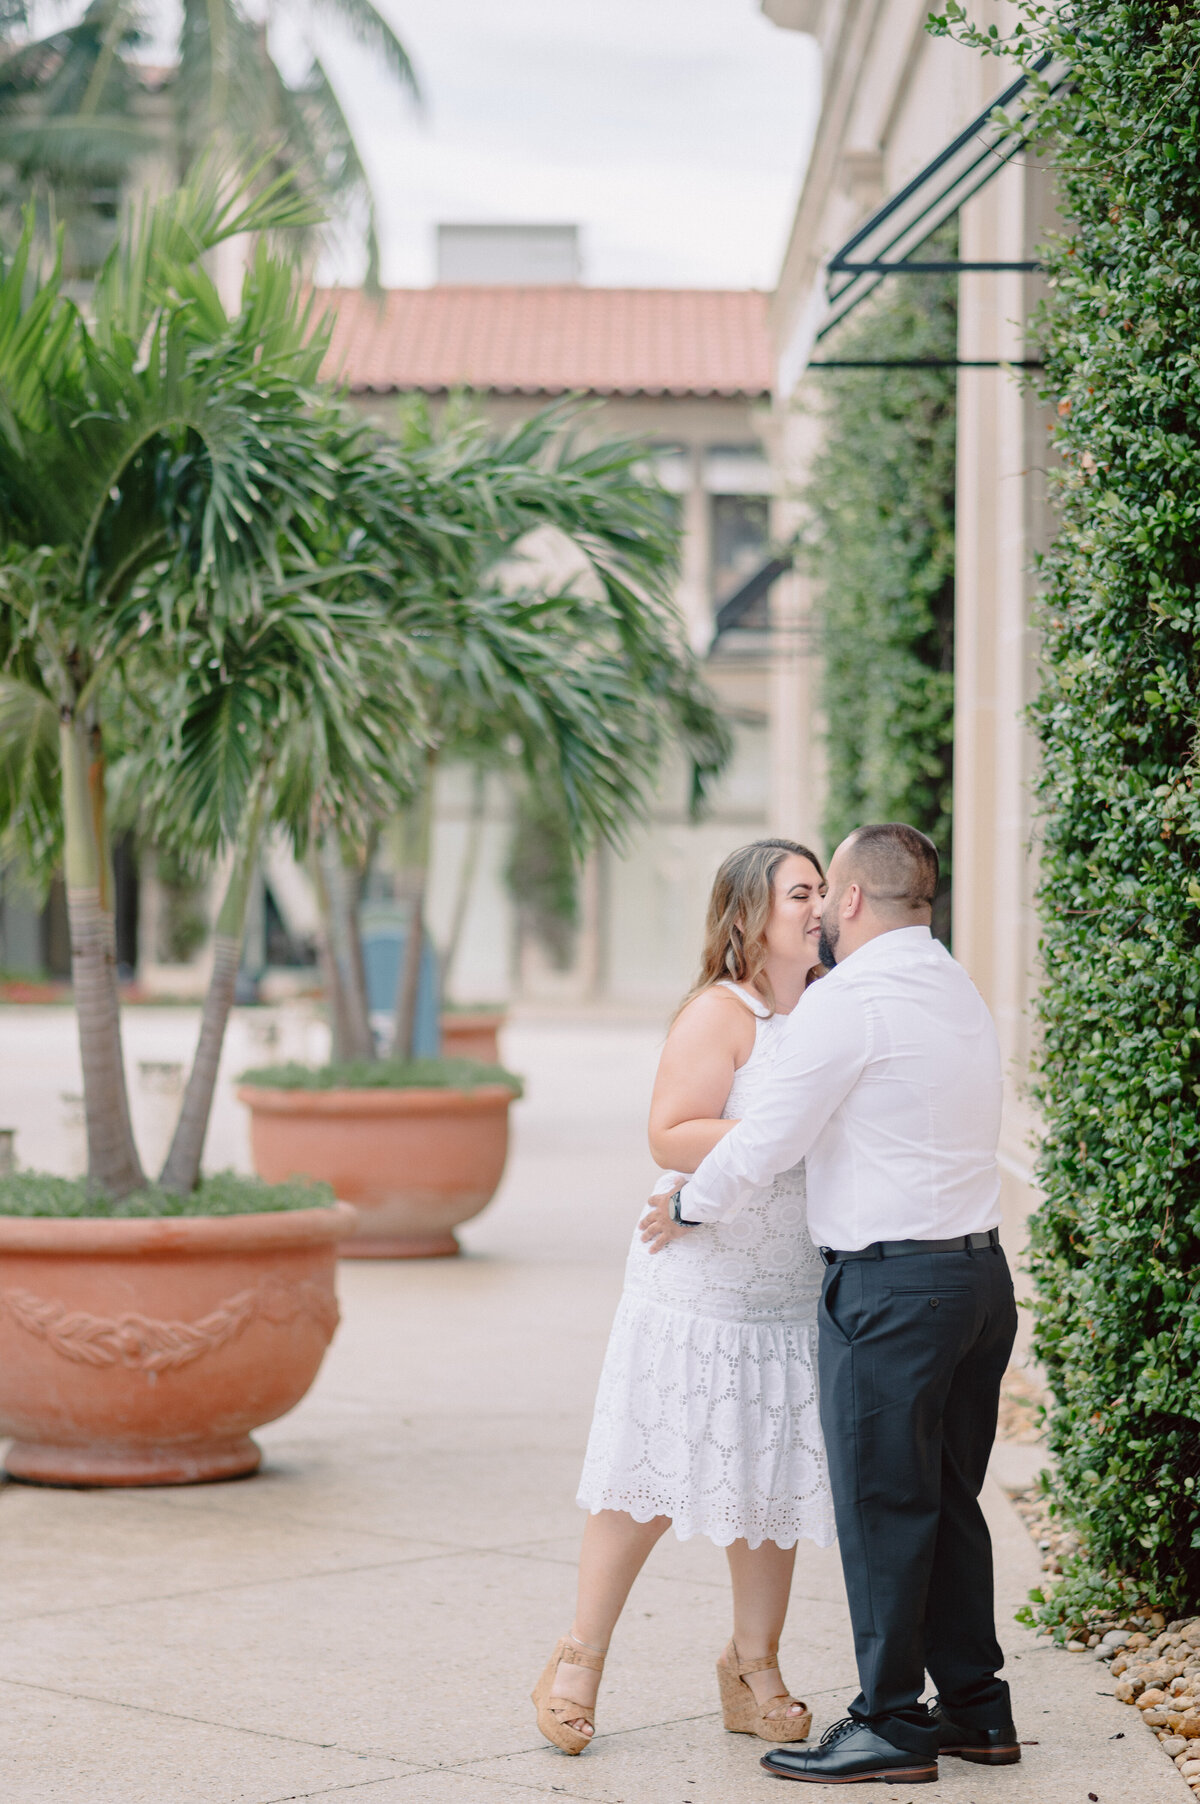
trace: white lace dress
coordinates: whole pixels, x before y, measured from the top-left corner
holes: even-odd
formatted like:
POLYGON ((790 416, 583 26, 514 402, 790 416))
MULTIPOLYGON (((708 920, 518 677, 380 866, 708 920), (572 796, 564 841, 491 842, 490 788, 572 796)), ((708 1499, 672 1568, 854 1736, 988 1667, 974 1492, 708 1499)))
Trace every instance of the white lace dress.
MULTIPOLYGON (((818 1413, 816 1312, 823 1267, 808 1231, 803 1163, 760 1192, 727 1224, 704 1226, 651 1256, 635 1228, 623 1289, 606 1353, 577 1501, 583 1508, 623 1510, 641 1522, 666 1514, 680 1539, 703 1534, 722 1547, 743 1536, 752 1548, 767 1540, 789 1548, 802 1536, 828 1547, 836 1536, 818 1413)), ((722 1115, 739 1118, 768 1068, 785 1016, 771 1016, 757 995, 728 983, 758 1018, 753 1052, 736 1074, 722 1115)))

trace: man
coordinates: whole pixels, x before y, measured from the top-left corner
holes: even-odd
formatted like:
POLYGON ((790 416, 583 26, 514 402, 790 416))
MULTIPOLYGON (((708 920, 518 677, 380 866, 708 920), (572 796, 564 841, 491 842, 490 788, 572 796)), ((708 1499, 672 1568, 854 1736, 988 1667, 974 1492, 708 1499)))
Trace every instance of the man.
POLYGON ((839 846, 829 868, 820 955, 830 974, 809 988, 782 1031, 772 1077, 755 1104, 671 1198, 652 1198, 642 1237, 655 1246, 733 1216, 749 1193, 806 1158, 810 1231, 827 1261, 818 1321, 821 1411, 861 1688, 846 1717, 814 1748, 778 1747, 761 1764, 777 1776, 818 1783, 936 1780, 938 1753, 1003 1765, 1020 1759, 994 1624, 991 1544, 978 1499, 995 1433, 1000 1385, 1016 1331, 1012 1281, 997 1238, 999 1183, 996 1162, 1002 1087, 998 1043, 987 1009, 965 973, 929 932, 939 864, 933 843, 908 825, 862 827, 839 846), (931 1710, 919 1703, 928 1670, 940 1695, 931 1710))

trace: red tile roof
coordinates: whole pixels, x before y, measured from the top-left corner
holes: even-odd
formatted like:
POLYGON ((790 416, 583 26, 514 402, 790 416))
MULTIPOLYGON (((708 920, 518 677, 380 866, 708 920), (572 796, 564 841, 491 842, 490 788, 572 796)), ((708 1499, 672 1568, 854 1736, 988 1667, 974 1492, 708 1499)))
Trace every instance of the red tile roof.
POLYGON ((459 386, 506 394, 551 395, 579 391, 602 395, 764 396, 772 386, 764 293, 756 291, 588 288, 584 286, 442 286, 420 289, 391 289, 378 300, 352 288, 317 290, 317 306, 336 315, 327 375, 347 381, 353 393, 381 393, 412 390, 439 393, 459 386))

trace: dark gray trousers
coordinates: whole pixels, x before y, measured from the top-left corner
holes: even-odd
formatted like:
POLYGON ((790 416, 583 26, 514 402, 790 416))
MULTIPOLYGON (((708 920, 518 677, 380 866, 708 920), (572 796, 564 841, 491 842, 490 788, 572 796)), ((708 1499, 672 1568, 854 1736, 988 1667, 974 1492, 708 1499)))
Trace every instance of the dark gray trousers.
POLYGON ((978 1499, 995 1435, 1000 1385, 1014 1343, 1016 1316, 1011 1277, 1002 1251, 990 1249, 837 1262, 826 1270, 819 1312, 820 1405, 861 1689, 849 1711, 899 1747, 928 1756, 936 1751, 936 1737, 920 1699, 927 1671, 949 1713, 965 1725, 1000 1728, 1009 1718, 1008 1686, 995 1675, 1004 1662, 994 1626, 992 1549, 978 1499))

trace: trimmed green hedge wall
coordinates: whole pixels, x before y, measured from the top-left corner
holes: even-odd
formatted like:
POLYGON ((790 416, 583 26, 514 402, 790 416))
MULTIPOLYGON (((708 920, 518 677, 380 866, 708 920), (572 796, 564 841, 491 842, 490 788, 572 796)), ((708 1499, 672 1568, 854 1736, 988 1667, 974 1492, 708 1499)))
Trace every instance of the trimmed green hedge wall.
MULTIPOLYGON (((828 791, 823 828, 830 849, 865 820, 905 819, 930 834, 939 846, 948 876, 950 857, 953 715, 955 372, 951 369, 830 370, 821 380, 825 436, 804 492, 812 520, 808 562, 818 584, 814 607, 822 656, 822 708, 827 724, 828 791)), ((957 310, 954 280, 935 276, 894 279, 856 322, 830 339, 824 353, 837 358, 951 358, 955 355, 957 310)), ((930 254, 954 255, 954 237, 947 233, 930 242, 930 254)))
MULTIPOLYGON (((1041 323, 1045 395, 1054 405, 1059 533, 1044 568, 1044 678, 1034 713, 1043 748, 1042 1037, 1038 1090, 1047 1130, 1040 1168, 1047 1199, 1034 1224, 1032 1268, 1037 1288, 1036 1350, 1050 1378, 1059 1507, 1080 1530, 1087 1550, 1040 1613, 1063 1633, 1098 1606, 1145 1599, 1176 1615, 1200 1606, 1200 995, 1200 775, 1195 760, 1200 681, 1200 18, 1194 6, 1073 0, 1055 10, 1028 4, 1016 50, 1027 67, 1041 46, 1067 57, 1072 84, 1044 109, 1045 139, 1059 169, 1066 230, 1047 252, 1053 293, 1041 323)), ((954 8, 940 23, 979 45, 954 8)))

